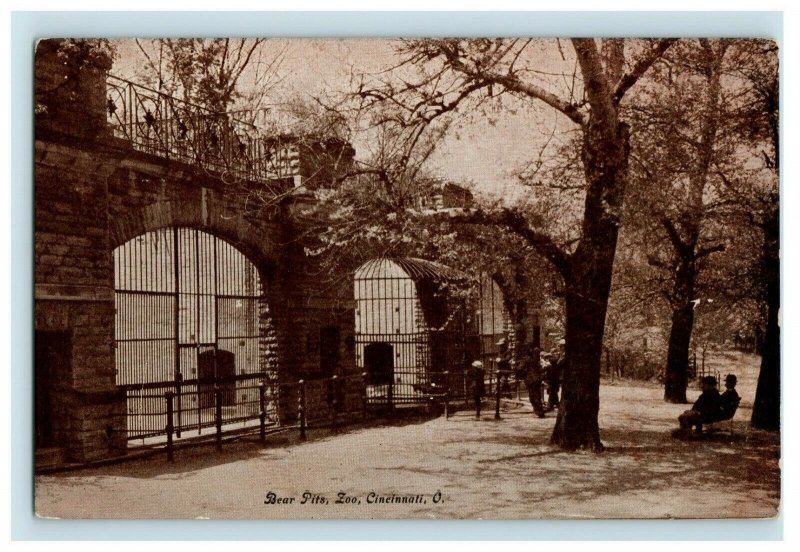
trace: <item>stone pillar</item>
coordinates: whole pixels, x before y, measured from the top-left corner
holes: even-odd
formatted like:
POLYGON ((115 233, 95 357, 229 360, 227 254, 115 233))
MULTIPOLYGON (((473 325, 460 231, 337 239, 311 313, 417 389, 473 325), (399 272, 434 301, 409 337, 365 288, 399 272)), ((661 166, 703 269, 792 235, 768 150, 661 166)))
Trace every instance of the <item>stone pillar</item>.
POLYGON ((64 450, 69 461, 83 462, 124 453, 126 448, 126 403, 116 386, 114 352, 114 299, 112 254, 108 244, 108 197, 106 183, 115 163, 94 152, 78 150, 66 145, 36 141, 35 202, 35 326, 40 344, 57 333, 60 344, 47 360, 47 376, 42 378, 43 359, 37 357, 34 371, 40 375, 39 385, 49 394, 53 440, 47 446, 64 450))
POLYGON ((107 132, 106 95, 106 82, 107 72, 111 67, 111 60, 108 52, 95 40, 44 39, 37 42, 35 56, 35 122, 37 137, 44 133, 53 132, 68 135, 75 138, 92 140, 104 136, 107 132))

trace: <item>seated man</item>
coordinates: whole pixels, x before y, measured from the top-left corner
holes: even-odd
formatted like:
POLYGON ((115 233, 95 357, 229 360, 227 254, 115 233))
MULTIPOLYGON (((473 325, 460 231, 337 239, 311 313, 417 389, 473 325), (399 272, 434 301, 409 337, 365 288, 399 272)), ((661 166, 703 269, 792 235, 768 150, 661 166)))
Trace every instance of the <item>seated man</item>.
POLYGON ((690 430, 694 425, 696 433, 702 433, 702 427, 703 423, 712 423, 719 414, 720 406, 719 400, 720 396, 717 386, 717 381, 715 377, 711 376, 706 376, 701 380, 702 388, 702 393, 691 409, 686 411, 678 417, 681 430, 685 431, 690 430))
POLYGON ((719 402, 719 408, 715 422, 716 421, 728 420, 733 417, 738 407, 740 401, 740 397, 735 389, 737 382, 737 377, 733 374, 728 374, 725 379, 725 386, 726 390, 720 395, 719 402))

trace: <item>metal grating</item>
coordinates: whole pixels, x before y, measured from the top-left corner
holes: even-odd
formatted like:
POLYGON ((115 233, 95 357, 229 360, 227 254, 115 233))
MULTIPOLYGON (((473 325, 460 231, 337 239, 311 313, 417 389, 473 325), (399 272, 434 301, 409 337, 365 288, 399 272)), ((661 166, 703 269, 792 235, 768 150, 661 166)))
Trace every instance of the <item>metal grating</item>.
MULTIPOLYGON (((114 250, 115 288, 115 355, 117 384, 128 389, 128 435, 132 438, 163 433, 166 424, 163 397, 143 389, 172 389, 176 392, 175 405, 176 426, 178 430, 201 429, 214 424, 214 389, 221 387, 226 421, 259 416, 258 382, 248 376, 261 375, 264 382, 272 381, 276 365, 269 314, 257 268, 231 244, 210 234, 191 228, 166 228, 142 234, 114 250)), ((270 418, 275 419, 274 393, 271 387, 267 390, 270 418)))
POLYGON ((356 361, 359 368, 368 374, 367 398, 371 404, 397 404, 426 402, 432 396, 443 392, 446 378, 451 397, 465 396, 467 389, 467 369, 471 360, 478 355, 475 331, 464 302, 449 297, 444 283, 460 277, 457 272, 442 265, 420 259, 384 259, 369 260, 356 271, 354 280, 356 361))

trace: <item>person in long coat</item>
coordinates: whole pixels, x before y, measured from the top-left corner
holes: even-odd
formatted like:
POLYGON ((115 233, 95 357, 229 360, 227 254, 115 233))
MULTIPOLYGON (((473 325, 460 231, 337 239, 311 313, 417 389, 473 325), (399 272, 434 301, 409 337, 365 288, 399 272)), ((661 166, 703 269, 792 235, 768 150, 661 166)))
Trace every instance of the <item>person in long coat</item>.
POLYGON ((718 418, 720 407, 720 394, 717 387, 717 379, 713 376, 706 376, 701 380, 702 388, 702 393, 693 405, 691 409, 683 412, 678 419, 681 430, 687 432, 694 426, 697 434, 702 433, 702 427, 704 423, 712 423, 718 418))
POLYGON ((559 390, 561 382, 561 378, 564 367, 564 354, 551 354, 549 360, 549 364, 546 369, 546 376, 548 388, 548 410, 552 410, 558 407, 559 399, 559 390))
POLYGON ((534 413, 540 418, 545 417, 545 413, 542 396, 542 388, 544 376, 544 372, 542 368, 540 356, 541 350, 537 347, 530 345, 525 355, 523 360, 525 372, 525 383, 534 413))

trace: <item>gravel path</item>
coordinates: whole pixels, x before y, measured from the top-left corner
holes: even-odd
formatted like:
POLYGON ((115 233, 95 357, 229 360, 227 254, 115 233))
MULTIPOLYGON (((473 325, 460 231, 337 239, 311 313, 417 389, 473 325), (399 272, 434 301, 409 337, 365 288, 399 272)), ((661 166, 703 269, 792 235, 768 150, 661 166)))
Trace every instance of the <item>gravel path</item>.
POLYGON ((408 421, 388 426, 357 429, 333 435, 318 434, 306 443, 297 443, 290 434, 275 435, 266 449, 249 442, 230 444, 220 454, 207 447, 177 451, 174 465, 158 457, 87 470, 36 477, 37 515, 48 517, 85 518, 407 518, 567 518, 770 517, 777 514, 780 493, 779 436, 747 428, 754 394, 758 358, 731 353, 714 359, 723 375, 731 370, 739 374, 742 403, 734 422, 735 432, 699 441, 679 441, 670 435, 682 406, 663 403, 661 387, 621 382, 605 382, 601 390, 601 435, 607 450, 603 454, 563 452, 547 444, 554 420, 552 412, 545 420, 534 417, 529 406, 507 405, 502 421, 494 421, 491 410, 479 421, 469 412, 459 412, 449 419, 408 421), (336 504, 339 495, 353 502, 336 504))

